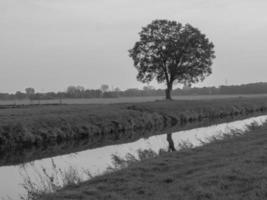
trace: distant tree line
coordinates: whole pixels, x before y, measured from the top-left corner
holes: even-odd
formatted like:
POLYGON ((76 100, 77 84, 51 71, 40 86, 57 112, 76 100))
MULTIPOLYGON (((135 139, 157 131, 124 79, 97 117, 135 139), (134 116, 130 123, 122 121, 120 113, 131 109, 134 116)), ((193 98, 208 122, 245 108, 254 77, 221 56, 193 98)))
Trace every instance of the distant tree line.
MULTIPOLYGON (((32 88, 26 88, 24 92, 19 91, 15 93, 11 94, 7 93, 0 93, 0 100, 21 100, 25 99, 36 100, 63 99, 70 98, 106 98, 129 97, 134 97, 157 96, 165 96, 165 89, 156 89, 151 86, 146 86, 141 89, 136 88, 132 88, 122 91, 118 88, 113 89, 109 89, 109 85, 103 85, 98 89, 86 89, 81 86, 69 86, 66 91, 62 92, 49 92, 43 93, 37 92, 32 88)), ((260 94, 267 93, 267 83, 259 82, 261 83, 255 83, 239 85, 224 86, 216 87, 204 87, 200 88, 196 87, 185 87, 182 89, 178 88, 173 90, 173 95, 207 95, 230 94, 260 94)))

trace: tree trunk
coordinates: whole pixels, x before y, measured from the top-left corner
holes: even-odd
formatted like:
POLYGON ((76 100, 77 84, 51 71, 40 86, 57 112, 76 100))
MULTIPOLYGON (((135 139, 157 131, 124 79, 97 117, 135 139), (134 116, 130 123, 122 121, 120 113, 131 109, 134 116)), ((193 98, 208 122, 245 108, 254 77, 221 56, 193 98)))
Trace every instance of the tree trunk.
POLYGON ((167 84, 167 89, 165 90, 166 100, 172 100, 171 94, 172 88, 172 84, 167 84))

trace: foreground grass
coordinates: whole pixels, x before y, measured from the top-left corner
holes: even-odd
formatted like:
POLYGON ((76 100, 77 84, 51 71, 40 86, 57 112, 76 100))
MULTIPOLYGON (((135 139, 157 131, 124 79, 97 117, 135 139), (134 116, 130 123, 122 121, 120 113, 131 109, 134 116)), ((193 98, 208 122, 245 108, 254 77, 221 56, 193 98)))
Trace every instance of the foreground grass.
POLYGON ((0 109, 0 148, 7 147, 22 146, 20 147, 35 145, 54 143, 71 140, 81 140, 86 139, 92 142, 95 142, 106 138, 115 140, 119 140, 124 136, 126 131, 135 131, 157 129, 168 127, 198 120, 222 118, 229 116, 247 115, 256 112, 263 112, 267 110, 267 97, 262 97, 258 98, 237 98, 212 100, 162 101, 146 103, 102 105, 97 104, 93 105, 59 105, 27 106, 21 106, 17 108, 0 109))
POLYGON ((43 197, 44 200, 82 199, 99 200, 105 199, 124 200, 136 200, 140 199, 153 200, 171 199, 190 200, 206 200, 210 199, 219 200, 250 200, 261 200, 267 198, 267 130, 267 125, 259 129, 253 130, 243 135, 227 137, 222 140, 215 140, 211 143, 197 148, 179 152, 165 153, 155 158, 148 159, 141 162, 132 163, 129 167, 118 171, 94 178, 87 182, 74 186, 67 187, 54 194, 43 197))

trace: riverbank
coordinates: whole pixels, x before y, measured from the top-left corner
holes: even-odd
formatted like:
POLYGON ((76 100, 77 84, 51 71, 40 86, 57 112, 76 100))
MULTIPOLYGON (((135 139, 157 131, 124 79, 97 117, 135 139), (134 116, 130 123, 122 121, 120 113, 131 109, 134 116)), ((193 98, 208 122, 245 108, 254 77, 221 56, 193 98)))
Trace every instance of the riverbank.
POLYGON ((222 140, 216 140, 203 146, 178 152, 168 153, 163 153, 162 155, 139 162, 133 163, 127 168, 111 173, 106 174, 92 179, 79 185, 67 187, 55 193, 41 198, 52 200, 81 199, 100 200, 104 199, 129 200, 143 199, 150 200, 172 199, 191 200, 199 199, 204 200, 210 199, 212 200, 239 199, 250 200, 248 199, 259 200, 266 199, 267 173, 266 167, 267 151, 266 145, 267 143, 267 125, 259 128, 253 129, 242 135, 241 134, 226 137, 222 140))
POLYGON ((210 119, 223 118, 229 116, 240 116, 254 113, 267 111, 267 98, 263 97, 259 98, 237 98, 212 100, 162 101, 142 103, 102 105, 98 104, 92 105, 52 105, 30 106, 23 106, 5 109, 0 109, 0 148, 13 147, 25 147, 43 144, 55 144, 72 140, 88 140, 94 143, 105 138, 113 140, 119 140, 127 134, 124 133, 146 130, 160 129, 189 122, 200 121, 204 119, 210 119))
POLYGON ((257 112, 257 113, 241 116, 231 116, 220 119, 210 120, 206 119, 201 121, 197 121, 190 123, 188 123, 158 130, 151 130, 133 131, 127 132, 122 135, 119 140, 115 140, 115 138, 109 137, 110 139, 104 138, 93 143, 88 139, 68 141, 51 145, 44 145, 32 146, 21 149, 11 149, 7 151, 0 151, 0 166, 7 166, 20 164, 42 159, 63 155, 69 154, 75 152, 79 152, 83 151, 111 145, 117 145, 126 143, 130 143, 138 140, 141 138, 148 138, 152 136, 160 135, 163 133, 174 133, 179 131, 183 131, 197 128, 210 126, 216 124, 227 123, 239 120, 244 120, 250 118, 261 116, 266 113, 257 112))

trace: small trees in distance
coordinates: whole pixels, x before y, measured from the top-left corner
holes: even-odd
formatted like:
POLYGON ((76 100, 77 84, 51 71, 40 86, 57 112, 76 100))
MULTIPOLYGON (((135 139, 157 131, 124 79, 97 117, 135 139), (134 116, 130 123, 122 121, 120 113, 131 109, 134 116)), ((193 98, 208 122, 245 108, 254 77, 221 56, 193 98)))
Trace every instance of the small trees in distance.
POLYGON ((84 87, 80 86, 69 86, 67 89, 66 93, 72 97, 76 97, 76 98, 80 97, 81 98, 83 93, 84 93, 85 90, 84 87))
POLYGON ((143 89, 145 91, 151 91, 156 89, 152 86, 148 85, 146 86, 144 86, 143 89))
POLYGON ((15 94, 15 98, 21 100, 22 99, 26 99, 27 94, 24 93, 20 91, 17 91, 15 94))
POLYGON ((116 92, 121 92, 121 89, 118 87, 117 87, 113 90, 116 92))
POLYGON ((26 87, 25 91, 28 96, 33 95, 34 95, 35 91, 34 88, 29 88, 31 87, 27 88, 26 87))
POLYGON ((209 41, 209 39, 196 28, 189 24, 183 25, 175 21, 163 20, 155 20, 145 27, 143 27, 140 33, 140 40, 136 42, 133 48, 129 50, 129 56, 134 60, 134 65, 138 71, 137 79, 144 83, 148 83, 155 78, 160 83, 165 82, 167 87, 166 92, 166 99, 171 99, 171 92, 174 84, 177 83, 185 83, 183 82, 194 83, 204 80, 205 77, 211 74, 211 69, 212 61, 215 57, 214 47, 213 43, 209 41))
POLYGON ((34 88, 28 87, 30 88, 26 88, 25 91, 27 96, 30 100, 32 102, 35 92, 34 88))
POLYGON ((104 93, 108 91, 109 90, 109 86, 106 84, 102 84, 100 88, 100 90, 104 93))

